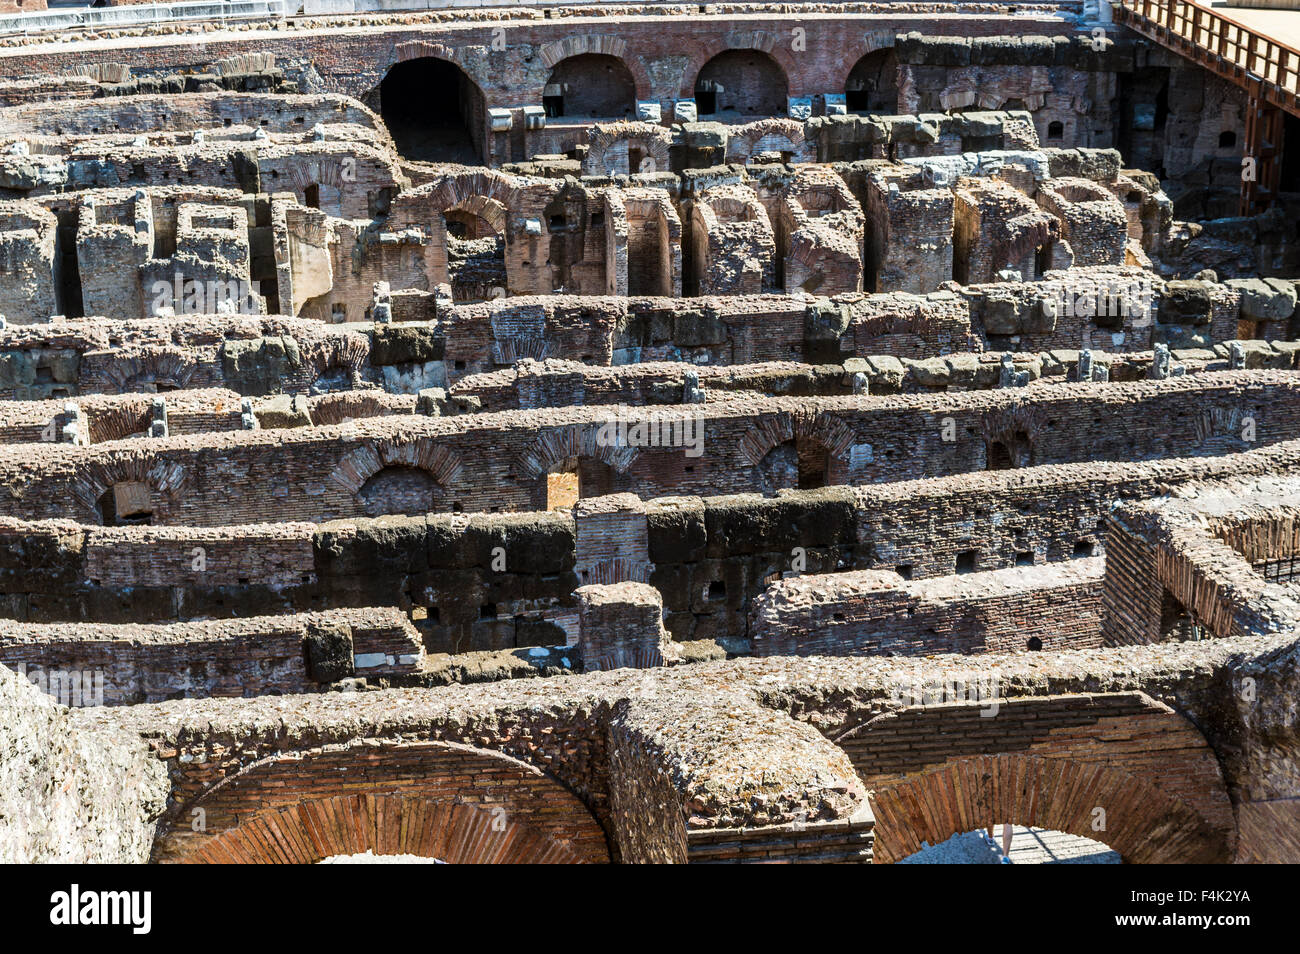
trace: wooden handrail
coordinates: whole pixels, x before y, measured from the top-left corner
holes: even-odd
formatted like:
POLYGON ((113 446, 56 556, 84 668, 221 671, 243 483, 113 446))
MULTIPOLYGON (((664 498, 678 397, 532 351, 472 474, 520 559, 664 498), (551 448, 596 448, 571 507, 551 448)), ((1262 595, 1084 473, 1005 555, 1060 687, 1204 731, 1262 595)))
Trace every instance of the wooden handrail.
POLYGON ((1119 0, 1119 6, 1135 19, 1139 18, 1198 47, 1267 83, 1271 83, 1293 96, 1300 96, 1300 49, 1256 31, 1236 20, 1190 0, 1119 0))

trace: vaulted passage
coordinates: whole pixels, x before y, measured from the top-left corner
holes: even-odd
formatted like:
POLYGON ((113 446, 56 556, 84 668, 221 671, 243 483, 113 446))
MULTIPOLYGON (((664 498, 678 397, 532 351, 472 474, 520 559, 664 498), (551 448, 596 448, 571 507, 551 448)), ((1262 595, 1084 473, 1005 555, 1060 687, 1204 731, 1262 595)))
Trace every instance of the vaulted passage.
POLYGON ((897 79, 898 63, 894 50, 890 48, 872 52, 859 59, 850 73, 845 85, 846 109, 852 113, 893 113, 897 111, 898 101, 897 79))
POLYGON ((475 163, 481 161, 485 119, 485 100, 479 87, 456 64, 430 57, 423 57, 395 64, 379 86, 381 114, 400 153, 408 158, 421 161, 475 163))
POLYGON ((755 117, 783 116, 786 112, 788 84, 783 68, 767 53, 757 50, 729 50, 708 61, 700 71, 695 84, 695 96, 699 115, 722 121, 747 121, 755 117))
POLYGON ((636 107, 635 81, 626 65, 615 56, 588 53, 570 57, 557 64, 551 73, 545 89, 544 104, 548 117, 620 119, 633 117, 636 107))

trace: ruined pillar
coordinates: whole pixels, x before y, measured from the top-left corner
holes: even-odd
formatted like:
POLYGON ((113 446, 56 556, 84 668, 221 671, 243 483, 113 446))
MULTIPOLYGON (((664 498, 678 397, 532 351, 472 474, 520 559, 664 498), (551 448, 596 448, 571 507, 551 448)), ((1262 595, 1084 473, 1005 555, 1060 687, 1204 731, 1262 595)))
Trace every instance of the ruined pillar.
POLYGON ((662 598, 658 590, 646 583, 623 582, 607 585, 587 585, 576 589, 579 611, 579 650, 584 671, 624 668, 650 668, 664 665, 673 654, 669 646, 670 638, 662 623, 662 598))

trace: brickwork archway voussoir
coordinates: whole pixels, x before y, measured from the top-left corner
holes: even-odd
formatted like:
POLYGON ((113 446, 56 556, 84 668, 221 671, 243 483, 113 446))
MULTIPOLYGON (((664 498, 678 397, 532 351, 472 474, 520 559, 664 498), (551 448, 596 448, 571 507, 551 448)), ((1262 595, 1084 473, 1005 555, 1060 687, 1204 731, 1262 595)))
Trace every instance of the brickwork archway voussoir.
POLYGON ((956 834, 1009 823, 1060 831, 1104 842, 1129 863, 1207 863, 1228 861, 1228 847, 1189 806, 1133 774, 1101 763, 1015 754, 957 759, 872 793, 870 800, 876 819, 875 862, 894 863, 930 845, 938 845, 956 834), (1104 808, 1104 831, 1093 828, 1097 808, 1104 808))
POLYGON ((217 835, 185 861, 192 863, 262 863, 311 864, 333 856, 372 852, 377 855, 413 855, 461 864, 526 864, 583 863, 573 851, 538 832, 511 820, 508 815, 469 805, 396 794, 354 794, 312 799, 260 813, 237 827, 217 835))

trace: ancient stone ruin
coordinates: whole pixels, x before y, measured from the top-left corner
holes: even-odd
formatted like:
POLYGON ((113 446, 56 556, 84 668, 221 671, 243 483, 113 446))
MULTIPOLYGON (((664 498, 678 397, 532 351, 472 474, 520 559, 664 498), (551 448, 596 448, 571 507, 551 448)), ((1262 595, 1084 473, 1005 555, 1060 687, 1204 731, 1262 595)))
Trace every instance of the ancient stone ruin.
POLYGON ((129 3, 76 22, 25 0, 0 13, 0 692, 0 861, 310 863, 362 855, 461 862, 917 862, 981 851, 987 861, 1300 862, 1300 143, 1299 52, 1249 82, 1152 20, 1155 0, 1005 4, 924 2, 494 7, 313 4, 223 21, 131 19, 129 3))

